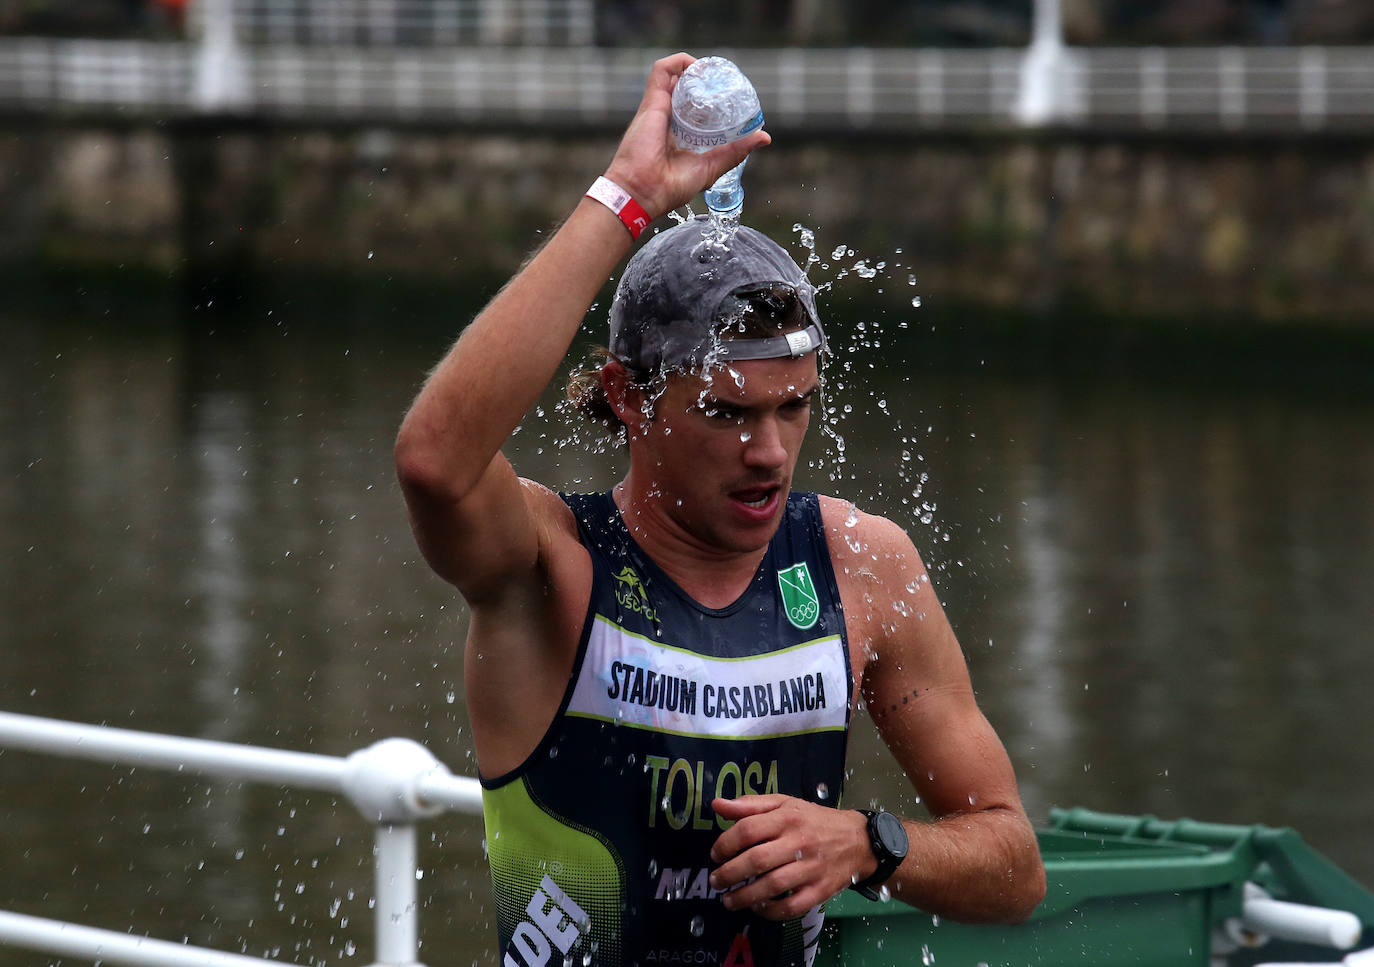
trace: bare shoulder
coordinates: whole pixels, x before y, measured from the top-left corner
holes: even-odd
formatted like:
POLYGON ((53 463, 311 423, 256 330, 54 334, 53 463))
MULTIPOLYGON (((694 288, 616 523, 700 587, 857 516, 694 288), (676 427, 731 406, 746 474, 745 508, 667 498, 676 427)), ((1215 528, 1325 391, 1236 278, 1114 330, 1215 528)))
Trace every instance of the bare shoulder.
POLYGON ((540 533, 541 549, 549 539, 555 542, 570 541, 580 544, 576 518, 571 509, 557 492, 543 484, 520 476, 519 481, 526 505, 540 533))
POLYGON ((563 610, 570 607, 575 613, 584 605, 590 593, 591 563, 587 550, 582 544, 576 515, 559 493, 540 483, 526 478, 519 479, 527 509, 536 533, 538 562, 533 575, 538 584, 541 601, 563 610))
POLYGON ((925 573, 919 555, 910 537, 899 525, 887 518, 863 511, 847 499, 820 495, 819 500, 829 548, 837 576, 843 583, 847 578, 867 584, 882 584, 909 571, 925 573))
POLYGON ((537 548, 535 560, 505 574, 500 583, 478 600, 469 599, 470 625, 465 647, 465 685, 473 738, 483 775, 501 775, 513 769, 531 754, 557 711, 572 667, 591 590, 592 568, 588 554, 579 541, 575 514, 556 492, 532 480, 520 479, 520 492, 537 548))
POLYGON ((872 673, 884 668, 914 671, 929 662, 956 662, 961 655, 920 556, 909 535, 898 524, 884 517, 864 512, 847 500, 822 496, 820 504, 844 612, 857 678, 868 681, 872 673))

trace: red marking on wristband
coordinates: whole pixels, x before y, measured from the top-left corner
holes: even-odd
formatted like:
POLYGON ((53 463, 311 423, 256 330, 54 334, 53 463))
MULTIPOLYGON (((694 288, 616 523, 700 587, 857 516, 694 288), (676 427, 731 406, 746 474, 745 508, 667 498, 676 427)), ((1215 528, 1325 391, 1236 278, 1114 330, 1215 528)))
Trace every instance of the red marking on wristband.
POLYGON ((637 239, 651 221, 646 211, 630 194, 618 185, 604 177, 598 177, 585 194, 604 205, 614 213, 628 229, 633 239, 637 239))

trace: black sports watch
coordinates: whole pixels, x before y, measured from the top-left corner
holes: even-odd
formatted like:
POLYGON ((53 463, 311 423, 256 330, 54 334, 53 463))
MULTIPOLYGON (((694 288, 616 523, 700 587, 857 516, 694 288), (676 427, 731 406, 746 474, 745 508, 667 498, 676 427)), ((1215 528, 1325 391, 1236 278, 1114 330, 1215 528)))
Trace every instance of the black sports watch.
POLYGON ((867 817, 867 830, 872 851, 878 862, 875 872, 867 878, 852 885, 852 889, 869 900, 879 900, 880 896, 874 888, 888 880, 908 853, 909 841, 904 825, 898 817, 885 811, 862 810, 857 810, 867 817))

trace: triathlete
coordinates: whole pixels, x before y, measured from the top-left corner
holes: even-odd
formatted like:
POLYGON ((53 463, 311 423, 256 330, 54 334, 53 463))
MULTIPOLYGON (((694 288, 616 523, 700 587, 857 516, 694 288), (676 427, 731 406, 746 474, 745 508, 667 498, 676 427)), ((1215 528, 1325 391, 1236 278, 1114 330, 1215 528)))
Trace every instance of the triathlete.
POLYGON ((898 526, 834 497, 791 492, 792 477, 817 393, 825 337, 810 284, 785 249, 747 227, 724 239, 699 220, 654 232, 623 271, 611 311, 605 364, 569 385, 577 403, 621 431, 630 455, 626 477, 607 494, 561 495, 517 475, 499 450, 559 368, 598 292, 645 226, 678 207, 771 138, 761 131, 702 155, 676 150, 669 138, 670 93, 692 57, 681 53, 655 63, 642 102, 606 171, 554 235, 472 322, 428 378, 400 428, 395 457, 416 538, 430 566, 462 593, 471 614, 464 685, 480 771, 502 960, 508 965, 716 964, 733 967, 811 963, 825 901, 851 887, 874 899, 880 890, 931 913, 963 922, 1024 920, 1044 894, 1043 868, 1007 754, 975 702, 963 656, 912 542, 898 526), (840 807, 848 716, 860 697, 931 818, 919 821, 840 807))

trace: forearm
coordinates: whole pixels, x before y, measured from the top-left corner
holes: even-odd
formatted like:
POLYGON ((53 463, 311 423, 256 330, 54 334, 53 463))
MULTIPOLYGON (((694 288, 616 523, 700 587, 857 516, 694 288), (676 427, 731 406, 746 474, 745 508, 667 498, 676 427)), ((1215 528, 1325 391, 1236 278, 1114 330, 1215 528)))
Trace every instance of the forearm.
POLYGON ((910 845, 907 857, 885 885, 894 897, 928 912, 962 922, 1019 922, 1027 918, 1045 894, 1044 871, 1033 829, 1023 813, 1012 809, 999 808, 951 815, 929 823, 906 821, 910 845))
POLYGON ((593 300, 631 245, 630 235, 615 215, 599 203, 584 197, 564 224, 473 321, 429 377, 404 420, 397 440, 397 461, 404 478, 431 488, 442 487, 452 499, 460 499, 474 484, 557 371, 593 300))
MULTIPOLYGON (((403 422, 396 449, 397 465, 408 493, 420 492, 445 502, 460 500, 486 471, 502 445, 557 370, 595 296, 631 245, 630 235, 617 216, 599 202, 584 198, 564 225, 473 322, 431 376, 403 422)), ((761 131, 703 154, 675 150, 669 142, 668 123, 673 83, 694 59, 684 53, 656 61, 639 108, 606 171, 610 179, 632 194, 652 221, 677 207, 770 139, 761 131)))

